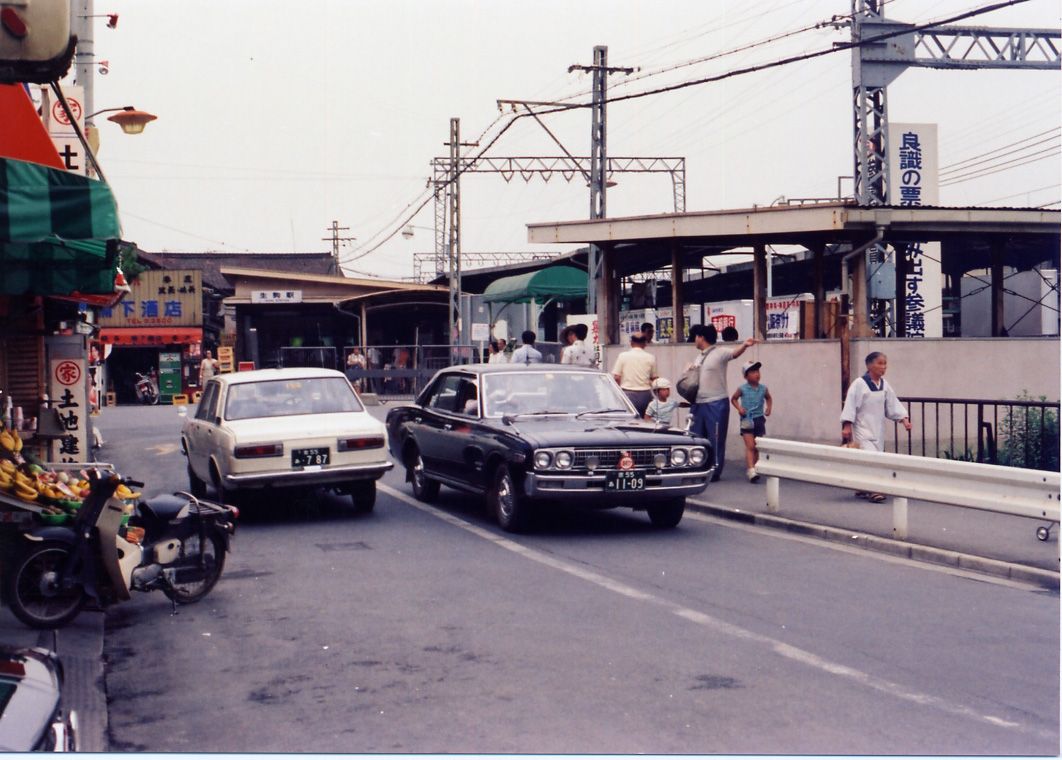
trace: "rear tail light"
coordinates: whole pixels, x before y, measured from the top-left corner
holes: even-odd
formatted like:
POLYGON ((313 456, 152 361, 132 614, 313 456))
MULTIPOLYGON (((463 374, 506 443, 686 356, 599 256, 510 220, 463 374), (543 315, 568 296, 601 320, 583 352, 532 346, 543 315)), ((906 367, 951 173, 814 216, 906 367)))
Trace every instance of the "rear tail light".
POLYGON ((260 444, 237 446, 234 451, 235 458, 255 458, 281 456, 283 453, 283 443, 271 443, 269 444, 260 444))
POLYGON ((378 448, 384 447, 384 438, 381 436, 370 436, 368 437, 359 437, 342 439, 338 439, 337 444, 338 451, 349 451, 378 448))

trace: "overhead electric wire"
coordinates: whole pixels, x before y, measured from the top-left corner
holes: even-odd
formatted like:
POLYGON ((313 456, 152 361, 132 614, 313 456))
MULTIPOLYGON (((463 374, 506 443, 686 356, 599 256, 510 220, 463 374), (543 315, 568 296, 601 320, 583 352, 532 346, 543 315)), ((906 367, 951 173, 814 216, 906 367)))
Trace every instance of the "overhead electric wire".
POLYGON ((988 163, 1004 156, 1020 152, 1044 143, 1059 140, 1062 136, 1055 129, 1044 132, 978 155, 965 160, 940 167, 939 171, 940 175, 959 173, 979 164, 988 163), (1038 141, 1004 152, 1000 152, 1007 148, 1032 140, 1037 137, 1044 137, 1038 141))
POLYGON ((1001 164, 983 168, 972 173, 964 175, 959 175, 941 181, 939 186, 943 187, 961 183, 988 176, 1019 167, 1045 160, 1062 153, 1062 147, 1054 146, 1035 153, 1024 156, 1017 157, 1001 164))
POLYGON ((1034 193, 1056 188, 1062 186, 1062 183, 1055 183, 1055 184, 1032 189, 1023 192, 1015 193, 1010 195, 994 198, 986 201, 982 201, 980 205, 985 205, 1013 198, 1030 195, 1034 193))

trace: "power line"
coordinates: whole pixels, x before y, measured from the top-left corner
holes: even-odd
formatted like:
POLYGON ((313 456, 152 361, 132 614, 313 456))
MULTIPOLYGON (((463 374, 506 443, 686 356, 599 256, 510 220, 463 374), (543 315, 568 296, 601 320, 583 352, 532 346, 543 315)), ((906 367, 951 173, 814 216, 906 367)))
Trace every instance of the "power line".
POLYGON ((957 184, 988 176, 1032 163, 1038 162, 1059 155, 1062 150, 1058 145, 1029 155, 1015 158, 1001 164, 983 168, 972 173, 951 177, 940 183, 941 187, 957 184))
POLYGON ((1041 187, 1010 195, 995 198, 981 202, 981 205, 985 205, 1013 198, 1019 197, 1046 190, 1060 187, 1062 184, 1056 182, 1055 184, 1041 187))
POLYGON ((941 167, 939 171, 941 175, 965 171, 971 167, 992 161, 1007 155, 1020 152, 1044 143, 1057 140, 1061 137, 1055 129, 1047 131, 978 155, 965 160, 941 167), (1001 152, 1006 148, 1018 145, 1046 134, 1050 135, 1037 141, 1009 151, 1001 152))

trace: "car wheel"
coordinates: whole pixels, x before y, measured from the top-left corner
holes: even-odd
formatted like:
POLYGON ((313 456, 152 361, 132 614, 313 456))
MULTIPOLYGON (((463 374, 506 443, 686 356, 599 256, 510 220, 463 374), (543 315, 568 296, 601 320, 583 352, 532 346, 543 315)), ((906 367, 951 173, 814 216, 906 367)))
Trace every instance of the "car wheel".
POLYGON ((677 526, 683 517, 685 506, 685 498, 682 497, 649 506, 647 510, 650 519, 653 525, 660 528, 673 528, 677 526))
POLYGON ((206 483, 195 474, 190 464, 187 464, 187 471, 190 487, 191 494, 197 498, 201 499, 207 497, 206 483))
POLYGON ((350 493, 355 511, 368 513, 373 511, 376 499, 377 489, 377 485, 375 480, 362 480, 360 481, 354 481, 350 486, 350 493))
POLYGON ((506 464, 500 464, 495 473, 491 489, 488 493, 490 507, 500 527, 507 532, 519 532, 526 528, 529 508, 526 501, 516 486, 509 468, 506 464))
POLYGON ((222 485, 220 475, 215 464, 211 464, 211 476, 213 484, 218 502, 232 506, 237 506, 237 489, 227 489, 222 485))
POLYGON ((428 477, 425 473, 423 460, 418 449, 412 448, 407 464, 408 476, 411 483, 414 495, 418 500, 427 503, 434 502, 438 497, 440 489, 440 483, 428 477))

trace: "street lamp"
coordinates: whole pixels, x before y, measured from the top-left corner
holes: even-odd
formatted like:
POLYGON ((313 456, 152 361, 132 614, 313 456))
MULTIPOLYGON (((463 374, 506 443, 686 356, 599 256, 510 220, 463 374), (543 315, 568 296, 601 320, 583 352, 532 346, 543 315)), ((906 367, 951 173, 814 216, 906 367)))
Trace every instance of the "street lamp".
POLYGON ((124 107, 104 109, 95 112, 86 117, 86 122, 98 115, 105 113, 117 112, 107 120, 117 123, 125 134, 141 134, 147 124, 159 118, 151 113, 137 110, 134 106, 124 106, 124 107))

